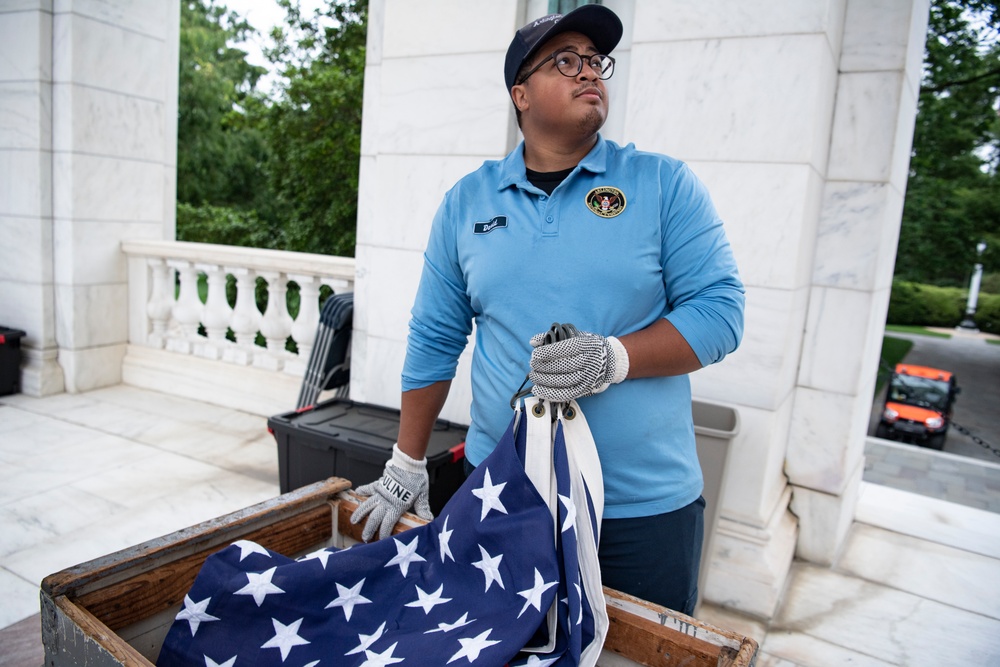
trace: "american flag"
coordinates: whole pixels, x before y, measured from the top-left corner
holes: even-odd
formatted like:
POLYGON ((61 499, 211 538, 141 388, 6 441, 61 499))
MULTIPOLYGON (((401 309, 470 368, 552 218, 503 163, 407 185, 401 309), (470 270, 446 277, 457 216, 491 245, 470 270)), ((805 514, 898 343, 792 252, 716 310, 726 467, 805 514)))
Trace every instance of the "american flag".
POLYGON ((518 413, 493 453, 480 465, 432 522, 386 539, 341 550, 324 548, 294 560, 245 540, 235 543, 207 558, 166 638, 158 660, 158 666, 240 667, 246 665, 382 667, 392 665, 560 666, 594 664, 604 635, 598 628, 604 603, 593 558, 580 559, 581 548, 593 551, 597 520, 591 495, 568 454, 561 422, 552 430, 550 463, 555 472, 556 508, 550 508, 525 472, 527 411, 518 413), (596 624, 592 603, 600 605, 596 624))

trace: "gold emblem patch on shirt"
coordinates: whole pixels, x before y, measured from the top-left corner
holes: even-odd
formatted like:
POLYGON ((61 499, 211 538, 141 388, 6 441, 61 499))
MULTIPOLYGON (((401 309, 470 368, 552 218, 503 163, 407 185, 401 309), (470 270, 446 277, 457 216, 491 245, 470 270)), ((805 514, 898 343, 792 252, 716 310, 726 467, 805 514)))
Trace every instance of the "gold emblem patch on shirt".
POLYGON ((606 218, 610 218, 615 217, 622 213, 626 206, 626 198, 622 191, 614 187, 608 186, 603 186, 593 189, 588 193, 586 199, 588 208, 597 215, 606 218))

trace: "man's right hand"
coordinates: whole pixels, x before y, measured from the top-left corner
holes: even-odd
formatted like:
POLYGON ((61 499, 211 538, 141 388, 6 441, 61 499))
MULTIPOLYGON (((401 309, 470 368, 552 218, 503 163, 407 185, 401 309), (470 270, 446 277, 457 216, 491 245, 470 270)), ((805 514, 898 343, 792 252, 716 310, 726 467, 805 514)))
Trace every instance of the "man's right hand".
POLYGON ((411 509, 421 518, 430 520, 434 518, 430 510, 428 498, 429 480, 426 468, 426 459, 416 460, 403 453, 396 444, 393 448, 393 456, 386 464, 382 477, 378 480, 357 488, 356 493, 369 497, 359 505, 349 519, 353 525, 369 517, 361 538, 366 542, 370 541, 377 529, 379 533, 379 540, 389 536, 403 513, 411 509))

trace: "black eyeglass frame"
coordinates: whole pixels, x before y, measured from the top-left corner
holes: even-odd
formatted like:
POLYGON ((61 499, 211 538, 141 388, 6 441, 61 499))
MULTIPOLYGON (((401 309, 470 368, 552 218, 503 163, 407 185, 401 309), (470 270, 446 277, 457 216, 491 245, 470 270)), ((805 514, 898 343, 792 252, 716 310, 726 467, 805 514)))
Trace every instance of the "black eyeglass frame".
POLYGON ((579 69, 573 74, 566 74, 557 65, 556 69, 559 73, 568 78, 574 78, 581 73, 585 62, 597 74, 597 70, 590 65, 594 58, 601 58, 609 60, 612 66, 609 74, 603 77, 603 72, 598 73, 598 79, 603 80, 610 79, 613 74, 616 62, 614 58, 608 55, 602 54, 592 54, 588 56, 578 53, 570 49, 558 49, 542 60, 537 64, 515 83, 515 85, 523 84, 530 76, 536 72, 546 63, 550 60, 554 60, 560 53, 571 53, 579 58, 579 69))

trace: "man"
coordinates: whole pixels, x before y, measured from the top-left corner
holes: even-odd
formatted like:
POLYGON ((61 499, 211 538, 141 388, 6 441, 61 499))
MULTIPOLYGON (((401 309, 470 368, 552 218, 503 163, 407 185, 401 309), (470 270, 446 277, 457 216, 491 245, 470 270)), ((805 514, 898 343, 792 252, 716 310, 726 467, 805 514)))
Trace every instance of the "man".
POLYGON ((688 373, 720 360, 737 347, 742 335, 744 294, 728 242, 705 188, 683 163, 668 157, 618 146, 598 134, 608 115, 608 92, 604 82, 615 70, 611 53, 623 34, 617 15, 599 5, 585 5, 562 16, 548 15, 519 29, 506 54, 505 79, 525 141, 502 161, 487 162, 448 192, 434 220, 412 318, 404 371, 399 441, 382 479, 358 490, 369 497, 351 520, 357 522, 371 511, 368 538, 379 526, 384 536, 406 508, 428 516, 425 452, 431 429, 446 399, 458 360, 476 321, 476 345, 472 366, 473 401, 466 450, 468 464, 477 465, 492 450, 512 418, 508 401, 529 371, 535 395, 553 400, 579 399, 598 447, 605 480, 605 508, 599 553, 604 584, 689 614, 694 609, 703 529, 702 477, 696 455, 688 373), (586 334, 546 345, 543 334, 553 322, 570 323, 586 334))

